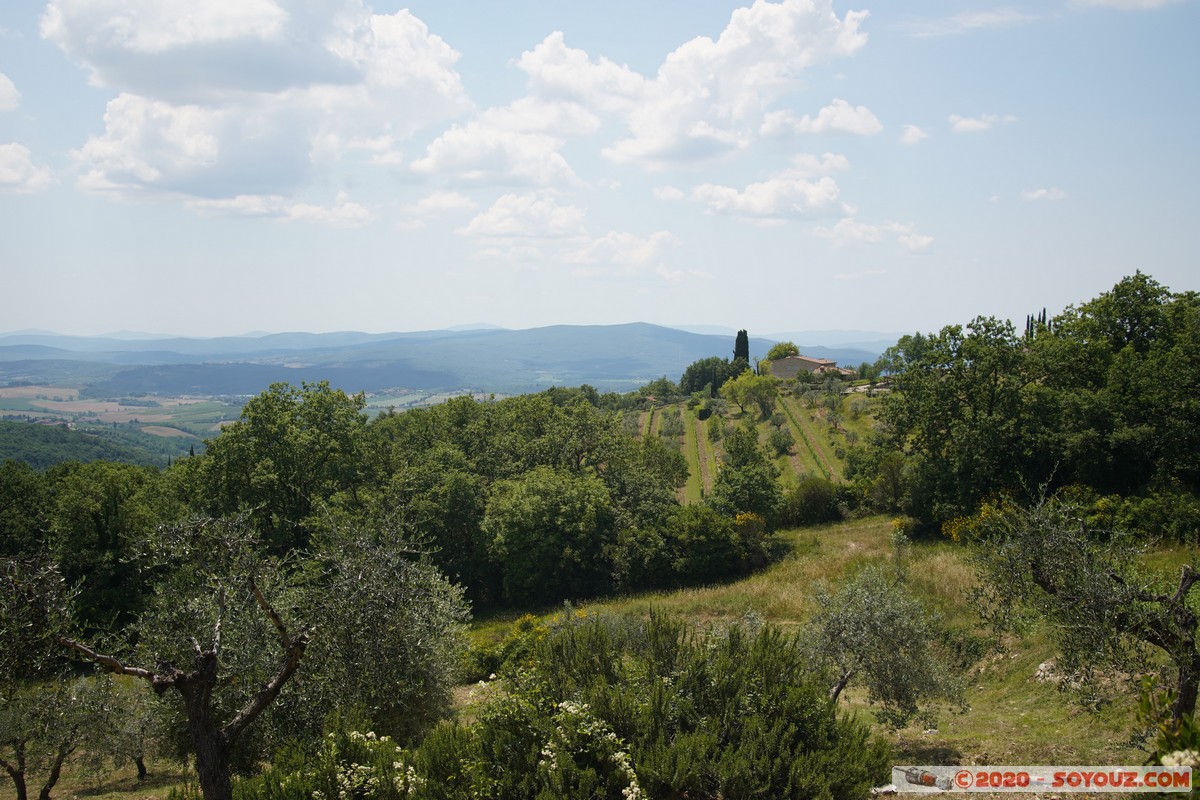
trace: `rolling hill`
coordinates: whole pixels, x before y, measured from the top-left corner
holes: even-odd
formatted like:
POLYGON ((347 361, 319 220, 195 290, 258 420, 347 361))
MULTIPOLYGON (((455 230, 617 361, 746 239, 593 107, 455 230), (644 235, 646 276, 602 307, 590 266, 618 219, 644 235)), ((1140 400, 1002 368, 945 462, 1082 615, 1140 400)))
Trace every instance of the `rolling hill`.
MULTIPOLYGON (((257 393, 273 382, 326 381, 348 391, 376 391, 397 387, 431 390, 471 390, 501 393, 535 391, 555 385, 591 384, 602 391, 627 391, 662 376, 677 380, 686 366, 702 357, 731 355, 733 343, 729 336, 697 333, 642 323, 600 326, 553 326, 521 330, 488 328, 373 334, 356 332, 271 334, 207 339, 83 337, 34 332, 0 336, 0 383, 32 382, 86 386, 90 396, 150 394, 244 395, 257 393)), ((802 346, 804 353, 852 365, 877 359, 880 349, 857 347, 802 346)), ((763 356, 773 341, 751 338, 751 357, 763 356)))

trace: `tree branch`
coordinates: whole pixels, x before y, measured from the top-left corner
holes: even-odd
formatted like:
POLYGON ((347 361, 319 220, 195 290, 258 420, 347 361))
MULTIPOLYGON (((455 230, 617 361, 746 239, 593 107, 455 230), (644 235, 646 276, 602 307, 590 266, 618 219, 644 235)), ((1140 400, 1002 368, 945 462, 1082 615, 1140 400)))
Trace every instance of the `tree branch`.
POLYGON ((267 615, 279 633, 281 645, 285 655, 290 652, 293 642, 289 635, 280 615, 276 612, 266 599, 257 585, 257 582, 251 579, 250 584, 253 593, 260 607, 267 615))
POLYGON ((76 651, 90 661, 108 668, 118 674, 124 674, 142 678, 154 683, 158 677, 155 672, 138 667, 127 666, 114 657, 99 653, 84 645, 67 638, 59 636, 57 640, 60 645, 76 651))
POLYGON ((226 609, 226 591, 224 586, 222 585, 218 594, 218 609, 217 618, 214 627, 212 650, 214 656, 219 656, 221 641, 222 627, 223 619, 226 609))
POLYGON ((1190 565, 1184 565, 1181 570, 1180 582, 1177 590, 1172 599, 1172 604, 1178 606, 1185 600, 1186 596, 1196 582, 1200 580, 1200 573, 1196 572, 1190 565))
POLYGON ((308 634, 302 631, 289 645, 285 650, 285 659, 280 672, 255 695, 221 731, 226 742, 232 743, 241 732, 265 709, 273 702, 284 685, 298 667, 308 642, 308 634))

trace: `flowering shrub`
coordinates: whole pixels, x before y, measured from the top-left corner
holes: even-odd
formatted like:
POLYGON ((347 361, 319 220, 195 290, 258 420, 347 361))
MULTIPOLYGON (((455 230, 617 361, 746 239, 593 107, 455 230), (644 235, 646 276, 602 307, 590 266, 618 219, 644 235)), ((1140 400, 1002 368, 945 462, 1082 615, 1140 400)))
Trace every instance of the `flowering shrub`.
POLYGON ((235 797, 239 800, 392 800, 416 800, 425 781, 418 777, 408 753, 387 736, 377 736, 374 732, 340 731, 328 733, 315 755, 307 755, 298 749, 286 749, 278 755, 274 767, 256 778, 239 781, 235 787, 235 797))

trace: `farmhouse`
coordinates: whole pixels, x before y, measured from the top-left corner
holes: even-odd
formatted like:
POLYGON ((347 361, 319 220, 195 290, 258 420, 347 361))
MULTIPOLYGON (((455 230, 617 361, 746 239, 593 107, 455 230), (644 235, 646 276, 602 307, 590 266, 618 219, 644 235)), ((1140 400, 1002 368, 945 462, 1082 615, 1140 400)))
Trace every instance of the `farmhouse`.
POLYGON ((800 372, 815 373, 820 373, 825 371, 840 372, 836 362, 828 359, 807 357, 800 355, 770 361, 770 369, 773 377, 784 379, 792 379, 798 376, 800 372))

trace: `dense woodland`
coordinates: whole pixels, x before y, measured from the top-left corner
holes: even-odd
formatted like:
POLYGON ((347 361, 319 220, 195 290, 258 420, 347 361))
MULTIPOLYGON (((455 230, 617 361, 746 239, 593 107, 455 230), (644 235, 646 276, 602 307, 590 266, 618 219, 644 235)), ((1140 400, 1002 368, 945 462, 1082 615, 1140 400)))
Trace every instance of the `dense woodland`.
POLYGON ((191 753, 205 798, 428 797, 855 797, 888 778, 888 753, 867 727, 839 711, 838 696, 851 680, 862 680, 882 719, 903 725, 931 698, 952 698, 965 651, 914 649, 902 677, 872 656, 871 631, 932 625, 894 574, 870 574, 822 602, 827 611, 796 637, 757 623, 698 629, 675 620, 598 618, 566 611, 555 621, 520 624, 498 650, 469 651, 462 635, 469 613, 548 609, 569 600, 722 580, 760 568, 778 555, 774 530, 849 515, 894 513, 908 535, 951 536, 976 553, 998 626, 1006 610, 1035 611, 1071 633, 1106 618, 1111 637, 1061 643, 1082 669, 1130 658, 1132 640, 1166 663, 1176 744, 1186 738, 1200 680, 1190 566, 1170 589, 1144 584, 1125 558, 1155 540, 1196 543, 1200 526, 1200 296, 1170 291, 1139 272, 1101 296, 1053 317, 1032 315, 1022 330, 992 318, 905 337, 876 365, 861 366, 863 399, 849 399, 841 376, 810 376, 786 385, 751 367, 743 331, 730 358, 715 355, 631 394, 601 394, 589 386, 487 401, 461 397, 432 407, 367 417, 364 400, 322 384, 272 385, 200 453, 162 469, 112 461, 70 461, 45 468, 9 459, 0 466, 0 557, 5 635, 0 636, 0 760, 22 799, 37 787, 48 797, 63 765, 83 756, 142 762, 145 753, 191 753), (494 696, 479 720, 447 723, 454 685, 484 678, 494 696), (721 461, 702 481, 681 446, 685 417, 721 461), (798 452, 817 413, 837 436, 838 456, 798 452), (850 415, 875 422, 864 436, 847 423, 850 415))

